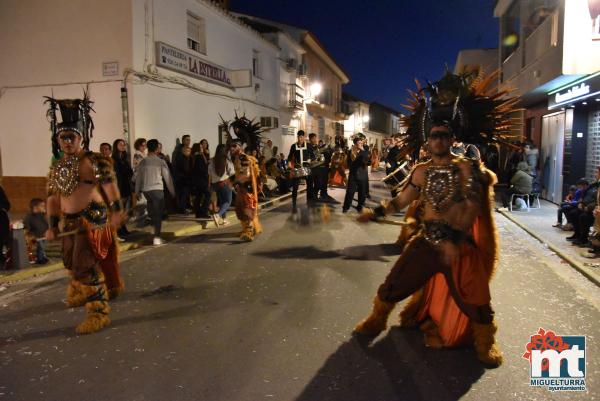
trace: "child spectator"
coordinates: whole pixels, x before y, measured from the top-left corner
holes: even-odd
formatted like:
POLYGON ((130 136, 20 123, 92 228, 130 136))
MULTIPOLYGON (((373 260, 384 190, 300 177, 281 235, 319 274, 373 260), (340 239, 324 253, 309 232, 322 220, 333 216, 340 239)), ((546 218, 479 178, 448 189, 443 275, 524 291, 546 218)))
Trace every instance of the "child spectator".
POLYGON ((49 260, 46 256, 45 251, 46 242, 45 234, 49 227, 46 218, 46 206, 45 201, 39 198, 35 198, 30 201, 30 212, 25 216, 24 225, 28 235, 36 240, 36 263, 40 265, 46 264, 49 260))

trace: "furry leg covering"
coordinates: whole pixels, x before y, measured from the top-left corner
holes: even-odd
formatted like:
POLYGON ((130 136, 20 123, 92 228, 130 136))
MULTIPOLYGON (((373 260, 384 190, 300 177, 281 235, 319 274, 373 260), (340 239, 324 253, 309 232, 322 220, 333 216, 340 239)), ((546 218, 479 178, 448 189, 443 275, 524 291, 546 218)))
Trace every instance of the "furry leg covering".
POLYGON ((254 237, 255 229, 253 225, 251 220, 241 220, 240 222, 242 227, 242 231, 240 237, 241 240, 246 241, 248 242, 253 241, 254 237))
POLYGON ((84 305, 88 297, 94 293, 93 291, 89 291, 89 287, 85 286, 80 282, 72 278, 69 283, 67 289, 67 295, 66 302, 68 307, 72 308, 79 307, 84 305))
POLYGON ((110 320, 108 316, 110 309, 108 302, 108 291, 104 279, 104 275, 100 272, 93 271, 91 276, 87 282, 80 282, 82 291, 90 294, 86 299, 85 307, 87 315, 85 319, 76 328, 76 334, 89 334, 97 331, 110 324, 110 320))
POLYGON ((400 321, 400 326, 403 328, 409 328, 416 327, 418 323, 416 316, 420 308, 423 295, 423 289, 420 289, 412 295, 409 301, 399 315, 400 321))
POLYGON ((354 331, 361 334, 376 336, 387 328, 387 321, 389 316, 395 305, 395 303, 382 301, 376 294, 373 303, 373 309, 370 315, 364 320, 357 325, 354 331))
POLYGON ((503 359, 502 354, 495 341, 494 335, 498 329, 495 321, 488 324, 480 324, 472 321, 471 326, 473 332, 474 344, 478 359, 485 364, 492 366, 501 366, 503 359))

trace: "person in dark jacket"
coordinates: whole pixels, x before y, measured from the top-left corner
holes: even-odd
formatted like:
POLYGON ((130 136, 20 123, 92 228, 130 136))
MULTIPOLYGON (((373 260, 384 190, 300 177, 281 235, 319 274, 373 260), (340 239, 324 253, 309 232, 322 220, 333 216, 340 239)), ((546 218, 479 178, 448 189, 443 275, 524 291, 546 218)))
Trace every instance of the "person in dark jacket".
MULTIPOLYGON (((310 167, 312 161, 316 159, 312 146, 306 143, 305 131, 299 130, 297 133, 297 142, 291 146, 288 157, 288 162, 293 164, 294 168, 298 169, 302 167, 310 167)), ((314 186, 314 180, 312 175, 306 175, 308 176, 292 177, 292 208, 294 212, 296 209, 297 194, 300 180, 306 180, 307 186, 307 204, 310 205, 315 201, 314 186)))
POLYGON ((193 161, 191 148, 184 145, 181 149, 181 154, 176 158, 176 162, 174 163, 175 173, 175 182, 178 205, 177 205, 180 212, 186 214, 190 213, 190 198, 192 191, 193 161))
POLYGON ((587 246, 589 237, 589 231, 594 221, 593 212, 596 206, 598 186, 600 185, 600 181, 596 181, 596 182, 586 187, 582 195, 581 200, 577 203, 577 207, 567 212, 567 219, 573 226, 574 234, 566 239, 572 241, 572 245, 587 246))
POLYGON ((385 159, 386 165, 386 175, 388 175, 395 171, 399 167, 399 163, 401 148, 401 142, 400 138, 393 138, 394 142, 392 146, 388 149, 387 154, 385 159))
POLYGON ((10 230, 9 223, 8 212, 11 206, 9 201, 1 185, 0 187, 0 267, 4 266, 5 262, 4 250, 5 246, 8 249, 10 245, 10 230))
MULTIPOLYGON (((131 202, 132 186, 133 170, 130 163, 129 156, 127 152, 127 145, 123 139, 118 139, 114 141, 112 148, 112 154, 113 166, 117 180, 117 184, 120 192, 123 203, 128 210, 132 208, 131 202)), ((117 233, 120 238, 123 238, 129 234, 130 234, 124 222, 123 225, 117 229, 117 233)))
POLYGON ((194 197, 193 207, 196 218, 209 218, 209 208, 211 197, 209 174, 209 166, 210 158, 208 141, 206 139, 202 139, 199 144, 198 151, 193 155, 192 180, 192 189, 194 197))
POLYGON ((349 174, 348 183, 343 206, 343 213, 346 213, 350 207, 355 194, 358 190, 358 199, 357 210, 361 212, 365 202, 368 184, 368 174, 367 165, 369 156, 368 151, 364 146, 364 137, 358 134, 353 141, 354 145, 348 152, 349 174))

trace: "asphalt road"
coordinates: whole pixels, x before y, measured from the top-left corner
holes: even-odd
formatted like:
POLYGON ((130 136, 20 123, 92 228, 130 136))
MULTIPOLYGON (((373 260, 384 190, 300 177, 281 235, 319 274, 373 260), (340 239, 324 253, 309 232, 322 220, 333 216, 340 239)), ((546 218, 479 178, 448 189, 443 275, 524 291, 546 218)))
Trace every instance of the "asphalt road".
MULTIPOLYGON (((74 327, 85 316, 82 309, 68 309, 63 303, 67 280, 62 272, 15 285, 0 292, 0 400, 84 400, 88 401, 205 400, 391 401, 401 400, 598 400, 600 290, 502 216, 497 215, 502 244, 501 261, 492 285, 493 302, 500 328, 497 336, 506 361, 499 369, 485 369, 476 359, 472 349, 432 350, 424 347, 420 331, 391 328, 370 343, 350 335, 354 325, 370 311, 372 297, 397 256, 397 249, 392 245, 398 233, 398 226, 375 224, 359 225, 337 207, 327 224, 316 220, 306 227, 291 219, 289 204, 263 214, 264 233, 253 243, 239 243, 234 227, 182 239, 167 245, 126 254, 122 263, 128 291, 112 304, 111 327, 89 336, 75 336, 74 327), (563 335, 587 335, 587 393, 554 393, 529 386, 529 363, 522 357, 527 341, 541 327, 563 335)), ((398 306, 390 322, 396 325, 398 306)))

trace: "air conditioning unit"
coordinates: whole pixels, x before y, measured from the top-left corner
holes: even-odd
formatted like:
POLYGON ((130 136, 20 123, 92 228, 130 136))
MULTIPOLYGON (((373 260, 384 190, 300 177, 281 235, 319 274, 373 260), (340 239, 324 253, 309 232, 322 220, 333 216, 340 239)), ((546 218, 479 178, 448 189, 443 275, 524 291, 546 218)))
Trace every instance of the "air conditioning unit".
POLYGON ((261 117, 260 119, 260 123, 262 128, 278 128, 279 124, 278 117, 261 117))
POLYGON ((306 64, 299 64, 298 67, 297 71, 298 75, 302 77, 306 77, 308 74, 308 69, 306 64))
POLYGON ((297 59, 293 58, 291 58, 287 60, 286 64, 286 68, 289 70, 293 70, 297 69, 297 59))

